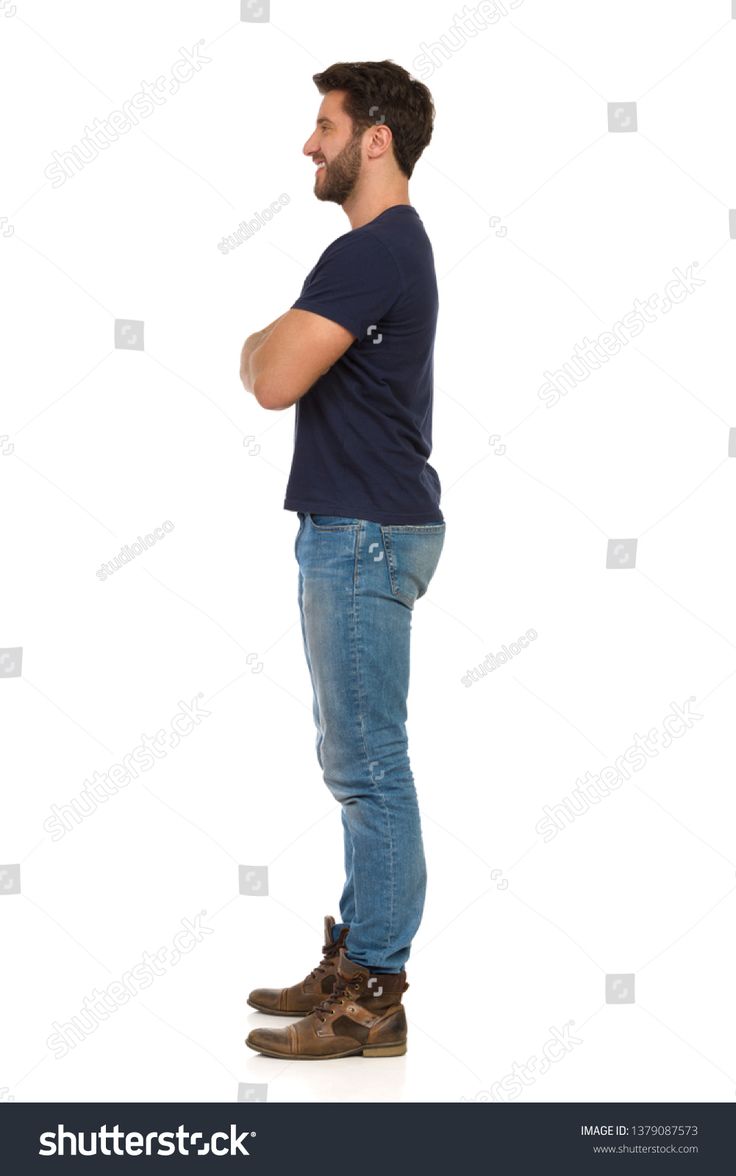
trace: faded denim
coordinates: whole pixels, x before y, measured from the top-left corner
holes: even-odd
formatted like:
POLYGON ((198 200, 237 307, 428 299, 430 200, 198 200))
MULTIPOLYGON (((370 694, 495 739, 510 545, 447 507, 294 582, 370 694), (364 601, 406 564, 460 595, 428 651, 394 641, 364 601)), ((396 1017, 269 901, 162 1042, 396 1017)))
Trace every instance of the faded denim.
POLYGON ((406 728, 412 610, 417 600, 425 594, 439 562, 445 538, 446 522, 405 525, 385 525, 357 518, 298 512, 300 524, 294 550, 299 567, 298 596, 304 649, 312 683, 317 758, 327 787, 342 807, 345 880, 340 903, 341 926, 350 926, 346 952, 352 960, 375 971, 398 972, 404 967, 423 914, 427 877, 417 796, 409 759, 406 728))

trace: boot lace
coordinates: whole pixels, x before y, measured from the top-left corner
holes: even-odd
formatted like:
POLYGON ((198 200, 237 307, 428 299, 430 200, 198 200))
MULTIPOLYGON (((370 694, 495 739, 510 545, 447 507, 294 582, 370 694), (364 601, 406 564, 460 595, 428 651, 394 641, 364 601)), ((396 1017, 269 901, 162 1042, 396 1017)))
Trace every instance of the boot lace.
POLYGON ((336 941, 331 944, 322 946, 323 956, 322 960, 310 973, 310 979, 315 979, 327 970, 326 966, 327 962, 339 954, 339 945, 336 941))
POLYGON ((333 991, 313 1008, 312 1012, 323 1023, 328 1015, 334 1014, 335 1010, 334 1005, 340 1003, 343 997, 351 995, 355 996, 360 992, 361 984, 359 980, 349 981, 337 974, 333 991))

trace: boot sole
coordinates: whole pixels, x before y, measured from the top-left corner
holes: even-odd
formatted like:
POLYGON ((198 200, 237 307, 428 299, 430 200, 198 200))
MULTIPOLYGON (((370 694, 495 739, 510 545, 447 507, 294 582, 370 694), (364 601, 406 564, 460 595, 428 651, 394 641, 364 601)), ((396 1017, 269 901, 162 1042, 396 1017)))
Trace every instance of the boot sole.
POLYGON ((246 1045, 264 1055, 281 1059, 308 1060, 330 1060, 352 1056, 361 1055, 365 1057, 381 1057, 404 1056, 407 1051, 407 1042, 402 1042, 372 1046, 362 1047, 330 1055, 292 1054, 287 1054, 267 1049, 260 1046, 250 1044, 246 1039, 246 1045))

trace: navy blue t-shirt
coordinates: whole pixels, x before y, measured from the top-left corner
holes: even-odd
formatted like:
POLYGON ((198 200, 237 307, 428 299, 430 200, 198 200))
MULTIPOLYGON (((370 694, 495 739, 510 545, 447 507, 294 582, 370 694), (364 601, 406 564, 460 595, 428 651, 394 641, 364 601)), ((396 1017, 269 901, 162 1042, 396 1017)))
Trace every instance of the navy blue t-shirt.
POLYGON ((344 234, 329 245, 304 281, 301 294, 291 308, 311 311, 339 323, 357 337, 341 357, 296 403, 293 459, 284 502, 284 509, 362 518, 384 524, 418 524, 444 521, 439 505, 441 488, 437 473, 428 462, 432 446, 433 354, 438 305, 438 296, 432 248, 421 219, 411 204, 390 207, 366 224, 344 234))

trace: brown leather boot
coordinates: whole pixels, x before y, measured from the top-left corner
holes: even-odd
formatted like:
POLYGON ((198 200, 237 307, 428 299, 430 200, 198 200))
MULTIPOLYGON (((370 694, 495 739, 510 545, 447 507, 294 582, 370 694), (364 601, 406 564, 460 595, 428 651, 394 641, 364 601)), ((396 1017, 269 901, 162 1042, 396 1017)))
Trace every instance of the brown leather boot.
POLYGON ((304 1018, 282 1029, 258 1028, 251 1031, 245 1042, 249 1047, 268 1056, 283 1058, 324 1060, 349 1056, 380 1057, 398 1056, 406 1053, 407 1025, 405 1011, 401 1003, 401 994, 409 987, 404 970, 397 974, 375 974, 347 957, 345 948, 340 948, 335 989, 304 1018))
POLYGON ((282 989, 259 988, 250 993, 247 1004, 260 1012, 274 1015, 289 1016, 304 1016, 320 1001, 333 990, 337 968, 339 951, 345 944, 349 928, 343 928, 337 941, 333 941, 332 932, 335 922, 335 918, 329 915, 324 918, 324 931, 325 937, 322 960, 301 983, 282 989))

